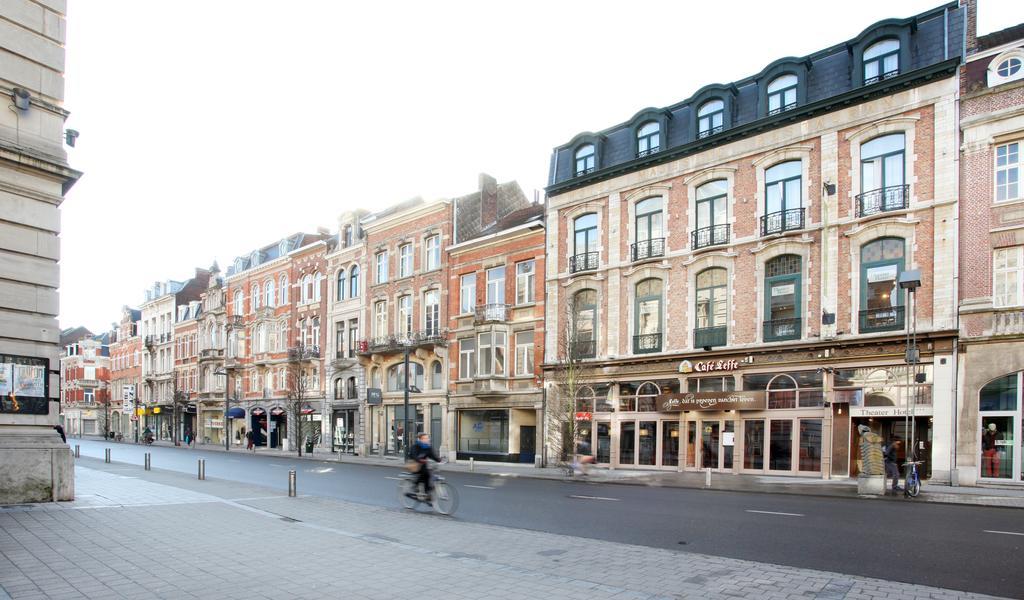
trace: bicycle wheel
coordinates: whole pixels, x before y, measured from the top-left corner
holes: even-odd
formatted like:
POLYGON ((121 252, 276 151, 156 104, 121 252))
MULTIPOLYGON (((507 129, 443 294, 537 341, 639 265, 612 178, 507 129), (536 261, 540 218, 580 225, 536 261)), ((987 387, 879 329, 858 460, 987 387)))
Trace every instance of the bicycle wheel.
POLYGON ((408 495, 416 493, 416 486, 412 479, 404 478, 398 483, 398 493, 401 504, 407 509, 413 509, 418 501, 408 495))
POLYGON ((908 479, 906 483, 905 493, 909 497, 917 497, 920 491, 920 482, 918 474, 912 474, 908 479))
POLYGON ((433 506, 435 511, 443 515, 450 515, 454 513, 458 506, 458 495, 454 487, 442 482, 436 482, 434 487, 433 500, 433 506))

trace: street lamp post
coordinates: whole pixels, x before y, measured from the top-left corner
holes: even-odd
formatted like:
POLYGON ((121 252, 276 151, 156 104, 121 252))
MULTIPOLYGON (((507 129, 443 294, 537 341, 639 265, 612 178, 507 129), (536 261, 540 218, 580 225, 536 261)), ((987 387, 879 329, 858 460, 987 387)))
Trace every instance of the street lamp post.
POLYGON ((921 279, 920 270, 907 270, 899 275, 899 287, 907 292, 907 301, 910 312, 910 325, 907 329, 905 362, 907 363, 907 384, 905 394, 905 424, 904 435, 908 437, 908 446, 906 450, 908 460, 916 460, 916 422, 913 417, 912 413, 916 404, 916 391, 914 398, 914 405, 911 405, 911 389, 916 390, 916 368, 920 360, 920 354, 916 342, 916 291, 921 285, 921 279), (910 377, 913 370, 915 377, 910 377))
MULTIPOLYGON (((214 372, 214 375, 225 376, 224 408, 223 413, 222 430, 224 438, 225 447, 225 451, 230 451, 230 434, 228 426, 228 418, 230 403, 229 395, 227 391, 228 383, 230 379, 228 371, 223 366, 214 372)), ((237 397, 237 390, 235 390, 236 395, 237 397)))

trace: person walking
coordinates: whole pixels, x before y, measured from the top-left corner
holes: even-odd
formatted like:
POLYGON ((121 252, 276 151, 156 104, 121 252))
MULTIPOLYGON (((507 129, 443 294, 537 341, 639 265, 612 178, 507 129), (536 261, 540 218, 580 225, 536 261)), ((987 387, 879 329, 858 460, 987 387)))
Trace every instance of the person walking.
POLYGON ((254 441, 253 437, 253 433, 251 430, 246 432, 246 441, 247 445, 245 449, 255 451, 254 441))
POLYGON ((898 461, 898 451, 902 444, 902 441, 898 439, 893 439, 887 446, 883 447, 883 451, 886 479, 892 477, 892 491, 896 492, 904 489, 899 486, 900 476, 900 471, 898 461))

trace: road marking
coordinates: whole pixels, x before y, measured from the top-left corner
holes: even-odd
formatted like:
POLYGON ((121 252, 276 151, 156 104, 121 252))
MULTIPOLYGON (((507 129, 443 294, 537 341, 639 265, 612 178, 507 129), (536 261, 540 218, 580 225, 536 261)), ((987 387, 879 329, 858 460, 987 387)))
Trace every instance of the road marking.
POLYGON ((613 498, 607 497, 591 496, 583 495, 569 495, 570 498, 581 499, 597 500, 604 501, 620 501, 620 499, 613 498))
POLYGON ((989 533, 998 534, 1011 535, 1020 536, 1024 536, 1024 533, 1018 532, 1001 531, 995 530, 983 530, 984 532, 989 533))
POLYGON ((398 477, 386 476, 385 479, 394 480, 400 480, 403 478, 398 477))
POLYGON ((465 487, 469 488, 482 489, 489 490, 493 490, 496 488, 489 486, 485 486, 475 485, 465 484, 464 488, 465 487))
POLYGON ((286 465, 274 463, 269 463, 270 466, 279 467, 283 467, 281 468, 287 467, 290 465, 286 465))
POLYGON ((796 513, 778 512, 771 511, 751 510, 746 510, 745 512, 751 513, 764 514, 776 515, 801 517, 806 516, 803 514, 796 513))

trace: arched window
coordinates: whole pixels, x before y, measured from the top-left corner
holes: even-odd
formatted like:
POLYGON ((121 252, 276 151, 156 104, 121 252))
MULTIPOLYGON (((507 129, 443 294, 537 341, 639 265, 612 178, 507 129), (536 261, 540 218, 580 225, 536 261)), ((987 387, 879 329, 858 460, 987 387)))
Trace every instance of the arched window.
POLYGON ((255 329, 254 338, 254 352, 259 353, 266 352, 266 333, 264 324, 260 323, 255 329))
POLYGON ((773 258, 765 263, 765 275, 764 279, 765 293, 763 336, 765 341, 775 341, 800 339, 802 330, 801 311, 802 281, 801 256, 787 254, 773 258))
POLYGON ((635 292, 635 323, 633 352, 637 354, 641 353, 658 352, 662 350, 662 280, 652 278, 643 280, 636 285, 635 292))
MULTIPOLYGON (((1022 399, 1021 373, 1014 373, 993 380, 981 388, 979 396, 980 454, 981 477, 985 479, 1000 480, 1011 480, 1024 469, 1021 453, 1022 415, 1024 411, 1022 399)), ((1024 481, 1023 473, 1020 481, 1024 481)))
POLYGON ((279 278, 280 296, 280 305, 286 305, 289 301, 288 283, 288 279, 287 275, 283 274, 279 278))
POLYGON ((589 213, 578 217, 574 221, 574 253, 570 265, 570 272, 575 272, 596 269, 598 254, 597 213, 589 213))
POLYGON ((345 398, 344 394, 345 390, 345 380, 339 378, 334 381, 333 389, 334 391, 334 399, 339 400, 345 398))
MULTIPOLYGON (((388 388, 389 391, 398 392, 404 391, 405 387, 405 371, 403 362, 389 367, 387 374, 388 388)), ((424 373, 423 366, 418 363, 410 361, 409 366, 409 370, 411 374, 411 384, 416 387, 422 390, 424 386, 424 373)))
POLYGON ((768 402, 768 407, 772 409, 797 408, 797 383, 790 375, 782 374, 771 380, 767 388, 768 402))
POLYGON ((336 281, 336 300, 341 301, 345 299, 345 294, 347 283, 346 273, 345 269, 338 270, 336 281))
POLYGON ((767 88, 768 106, 768 115, 774 115, 795 108, 797 104, 797 91, 798 79, 796 75, 792 74, 786 74, 775 78, 769 84, 767 88))
POLYGON ((575 176, 581 176, 595 171, 595 148, 593 144, 585 144, 577 149, 575 153, 575 176))
POLYGON ((889 38, 875 43, 865 49, 863 56, 863 77, 865 85, 893 77, 899 74, 899 56, 900 44, 898 39, 889 38))
POLYGON ((662 197, 652 197, 638 202, 635 207, 635 236, 636 240, 632 248, 632 260, 643 260, 647 258, 660 256, 664 256, 664 239, 662 201, 662 197))
POLYGON ((696 189, 696 229, 691 234, 691 249, 696 249, 728 243, 729 239, 730 227, 728 223, 728 199, 727 195, 728 187, 727 180, 722 179, 707 182, 696 189))
POLYGON ((346 399, 358 399, 356 379, 354 376, 350 376, 346 381, 346 399))
POLYGON ((235 315, 242 315, 244 312, 244 299, 242 291, 235 291, 233 297, 233 311, 235 315))
POLYGON ((857 216, 867 216, 883 212, 907 208, 908 196, 908 186, 904 186, 905 176, 904 151, 905 142, 904 133, 895 133, 874 138, 861 146, 861 193, 857 198, 857 216))
POLYGON ((768 235, 804 228, 804 211, 802 205, 802 164, 799 159, 778 164, 766 170, 765 175, 765 211, 761 219, 761 235, 768 235))
POLYGON ((321 295, 322 283, 324 278, 320 272, 315 272, 313 276, 313 284, 312 297, 314 302, 319 302, 321 299, 321 295))
POLYGON ((254 283, 251 287, 251 294, 250 298, 251 306, 251 310, 254 311, 260 308, 261 302, 261 297, 260 288, 258 284, 254 283))
POLYGON ((724 120, 724 102, 720 99, 714 99, 706 102, 701 105, 698 111, 698 138, 704 138, 718 133, 723 130, 724 120))
POLYGON ((431 389, 438 390, 442 389, 442 366, 440 361, 434 361, 431 366, 431 383, 430 385, 431 389))
POLYGON ((658 152, 660 149, 660 126, 658 122, 654 121, 648 121, 638 128, 637 133, 637 157, 641 157, 658 152))
POLYGON ((573 323, 571 324, 569 346, 568 350, 571 357, 576 358, 592 358, 596 356, 597 292, 592 289, 586 289, 578 292, 573 296, 572 303, 573 323))
POLYGON ((378 366, 371 369, 370 378, 370 387, 378 389, 382 388, 381 370, 378 366))
POLYGON ((349 281, 349 297, 354 298, 358 297, 360 292, 360 284, 359 279, 360 271, 358 265, 353 265, 350 270, 349 281))
POLYGON ((859 324, 859 332, 866 332, 896 330, 903 328, 904 318, 903 293, 898 287, 899 274, 904 270, 904 240, 900 238, 880 238, 866 244, 861 248, 860 293, 861 306, 859 324))
POLYGON ((694 335, 694 347, 705 348, 726 345, 727 333, 727 271, 723 268, 709 268, 699 273, 696 277, 696 319, 694 335))
POLYGON ((264 288, 264 304, 269 307, 274 307, 276 303, 276 292, 273 279, 265 281, 264 288))
POLYGON ((311 274, 307 274, 302 277, 301 298, 301 302, 304 304, 312 301, 313 295, 313 278, 311 274))

